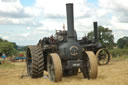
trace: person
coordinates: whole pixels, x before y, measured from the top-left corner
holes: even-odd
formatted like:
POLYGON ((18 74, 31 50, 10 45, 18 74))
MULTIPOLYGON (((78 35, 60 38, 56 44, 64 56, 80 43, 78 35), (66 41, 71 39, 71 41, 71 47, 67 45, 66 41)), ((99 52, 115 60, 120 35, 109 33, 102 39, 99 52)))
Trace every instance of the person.
POLYGON ((63 29, 65 32, 65 24, 63 24, 63 29))
POLYGON ((2 56, 1 56, 4 61, 6 58, 6 56, 3 52, 2 56))
POLYGON ((56 42, 54 40, 54 36, 52 35, 51 34, 50 39, 52 43, 56 42))

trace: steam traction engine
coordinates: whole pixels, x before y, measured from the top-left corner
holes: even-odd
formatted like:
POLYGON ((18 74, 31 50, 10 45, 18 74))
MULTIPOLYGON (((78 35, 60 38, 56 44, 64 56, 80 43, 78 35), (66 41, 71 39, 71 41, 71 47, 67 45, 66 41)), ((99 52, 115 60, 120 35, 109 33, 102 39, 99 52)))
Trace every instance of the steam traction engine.
POLYGON ((77 41, 81 44, 79 45, 82 45, 86 51, 93 51, 95 54, 98 60, 98 64, 100 65, 104 65, 109 63, 110 61, 111 55, 105 46, 102 45, 99 41, 99 36, 97 35, 99 35, 98 31, 98 27, 97 24, 98 26, 97 22, 95 22, 93 23, 94 29, 94 39, 93 40, 89 40, 87 36, 85 36, 80 40, 77 41))
POLYGON ((46 71, 48 72, 48 76, 50 79, 51 80, 57 82, 62 80, 62 76, 75 75, 79 74, 78 73, 78 69, 80 69, 83 74, 84 78, 93 79, 97 78, 98 69, 97 66, 97 59, 93 51, 86 50, 86 45, 77 40, 77 35, 74 29, 74 25, 73 8, 73 4, 71 3, 67 4, 66 3, 67 17, 67 25, 68 29, 66 32, 65 30, 56 32, 56 36, 46 37, 41 40, 40 40, 38 44, 34 46, 28 46, 26 54, 27 56, 26 62, 27 64, 27 69, 28 75, 34 78, 42 77, 45 70, 46 71))

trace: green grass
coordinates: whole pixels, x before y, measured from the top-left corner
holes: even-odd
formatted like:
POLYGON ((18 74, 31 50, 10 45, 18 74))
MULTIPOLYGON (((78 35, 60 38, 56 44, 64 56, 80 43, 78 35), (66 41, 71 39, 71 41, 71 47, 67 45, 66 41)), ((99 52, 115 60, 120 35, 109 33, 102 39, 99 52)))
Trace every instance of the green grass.
POLYGON ((0 69, 8 69, 15 68, 15 65, 13 64, 1 64, 0 67, 0 69))
POLYGON ((119 57, 113 57, 110 62, 113 61, 121 61, 128 60, 128 56, 121 56, 119 57))
POLYGON ((123 57, 128 58, 128 49, 120 49, 119 48, 110 50, 109 51, 113 57, 118 57, 125 56, 123 57))

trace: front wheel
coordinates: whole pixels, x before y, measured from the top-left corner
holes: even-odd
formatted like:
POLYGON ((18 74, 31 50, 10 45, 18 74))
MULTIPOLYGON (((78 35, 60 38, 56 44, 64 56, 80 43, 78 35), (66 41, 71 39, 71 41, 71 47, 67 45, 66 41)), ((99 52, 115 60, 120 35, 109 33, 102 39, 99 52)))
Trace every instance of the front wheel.
POLYGON ((97 59, 95 55, 92 51, 86 51, 83 57, 83 67, 81 68, 84 78, 92 79, 96 79, 97 78, 98 70, 97 59))
POLYGON ((48 75, 51 81, 57 82, 62 80, 62 67, 60 58, 58 54, 56 53, 50 53, 49 57, 48 55, 47 63, 48 75))

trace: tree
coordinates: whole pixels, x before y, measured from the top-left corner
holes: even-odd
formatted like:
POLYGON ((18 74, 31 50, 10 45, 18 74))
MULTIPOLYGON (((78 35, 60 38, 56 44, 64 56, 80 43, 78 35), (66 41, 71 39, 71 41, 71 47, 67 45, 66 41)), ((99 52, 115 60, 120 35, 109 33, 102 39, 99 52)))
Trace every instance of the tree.
POLYGON ((0 39, 0 54, 4 53, 8 56, 16 55, 18 52, 16 49, 16 45, 17 47, 16 43, 8 42, 8 41, 1 38, 0 39))
POLYGON ((4 39, 0 38, 0 42, 4 41, 2 40, 4 39))
MULTIPOLYGON (((108 28, 104 28, 103 26, 99 26, 98 29, 99 42, 103 44, 105 47, 109 48, 113 48, 114 45, 115 47, 114 40, 114 35, 112 34, 112 30, 111 30, 108 28)), ((94 38, 94 32, 92 31, 88 33, 87 36, 90 40, 93 40, 94 38)))
POLYGON ((8 41, 1 38, 0 37, 0 42, 8 42, 8 41))
POLYGON ((117 44, 118 48, 128 48, 128 37, 125 36, 123 37, 119 39, 118 38, 117 44))
POLYGON ((17 50, 14 48, 12 43, 8 42, 0 42, 0 53, 4 53, 8 56, 11 56, 17 54, 17 50))
POLYGON ((17 46, 15 42, 12 42, 14 48, 17 49, 18 46, 17 46))

